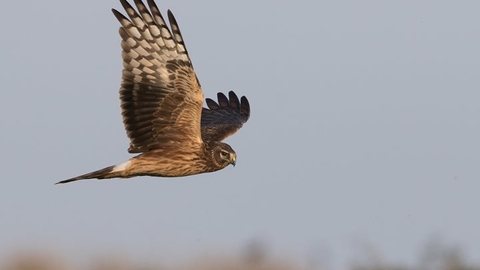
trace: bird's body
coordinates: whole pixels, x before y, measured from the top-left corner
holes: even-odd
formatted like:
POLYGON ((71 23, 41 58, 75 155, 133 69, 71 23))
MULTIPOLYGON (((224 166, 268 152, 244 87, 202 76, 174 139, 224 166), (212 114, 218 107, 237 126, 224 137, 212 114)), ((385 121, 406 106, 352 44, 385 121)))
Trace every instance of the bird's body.
POLYGON ((129 153, 141 153, 123 163, 58 182, 65 183, 83 179, 129 178, 136 176, 145 176, 176 177, 216 171, 236 162, 236 153, 230 146, 220 141, 236 132, 248 120, 250 113, 249 101, 243 96, 240 100, 231 90, 228 97, 221 93, 217 95, 218 103, 210 99, 206 100, 208 108, 202 108, 204 98, 202 89, 193 68, 177 23, 172 13, 168 12, 171 30, 170 32, 153 0, 148 0, 149 11, 141 0, 135 0, 138 12, 125 0, 120 0, 130 19, 113 9, 114 14, 121 24, 120 30, 123 64, 122 81, 120 89, 120 97, 123 120, 130 142, 129 153))

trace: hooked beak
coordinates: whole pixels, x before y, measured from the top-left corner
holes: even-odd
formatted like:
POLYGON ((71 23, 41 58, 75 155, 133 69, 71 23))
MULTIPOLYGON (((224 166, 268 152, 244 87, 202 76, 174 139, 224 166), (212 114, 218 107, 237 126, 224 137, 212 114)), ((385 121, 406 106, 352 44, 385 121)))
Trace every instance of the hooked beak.
POLYGON ((232 153, 230 155, 230 165, 231 163, 234 167, 236 163, 236 155, 232 153))

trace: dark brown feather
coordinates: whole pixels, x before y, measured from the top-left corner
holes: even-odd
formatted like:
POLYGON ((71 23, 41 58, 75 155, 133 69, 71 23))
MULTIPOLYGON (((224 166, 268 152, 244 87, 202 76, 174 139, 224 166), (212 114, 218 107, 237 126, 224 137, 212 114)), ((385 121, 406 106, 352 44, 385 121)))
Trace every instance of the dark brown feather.
POLYGON ((102 179, 119 177, 126 178, 143 175, 169 177, 185 176, 216 171, 236 162, 236 153, 228 144, 220 142, 241 128, 250 116, 250 108, 248 100, 242 96, 240 100, 232 90, 228 98, 220 92, 217 97, 218 103, 211 99, 206 99, 207 108, 202 108, 203 100, 203 92, 194 70, 177 23, 172 13, 168 10, 168 15, 171 31, 167 26, 158 8, 153 0, 147 0, 148 7, 140 0, 134 0, 137 11, 125 0, 120 1, 126 12, 126 16, 114 9, 113 13, 121 25, 120 30, 123 63, 122 80, 120 90, 121 109, 126 132, 130 140, 129 153, 142 153, 123 163, 58 182, 63 183, 92 178, 102 179))
POLYGON ((207 98, 206 101, 208 108, 203 108, 202 110, 201 129, 203 141, 221 141, 238 131, 249 118, 250 116, 250 106, 246 97, 242 96, 241 100, 239 100, 236 94, 230 90, 228 99, 223 93, 218 93, 217 96, 218 103, 211 99, 207 98))
POLYGON ((115 166, 110 166, 96 171, 85 174, 58 182, 55 184, 62 184, 71 182, 79 180, 90 179, 103 179, 107 178, 118 177, 118 175, 112 176, 113 177, 108 177, 109 175, 112 171, 115 166))

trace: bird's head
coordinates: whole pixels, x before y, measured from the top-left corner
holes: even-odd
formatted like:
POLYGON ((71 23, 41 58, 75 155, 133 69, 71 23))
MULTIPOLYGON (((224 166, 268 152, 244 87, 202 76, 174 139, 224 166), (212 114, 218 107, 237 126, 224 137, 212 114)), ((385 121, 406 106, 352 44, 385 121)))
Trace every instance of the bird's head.
POLYGON ((212 148, 212 155, 214 163, 219 167, 221 167, 219 169, 223 168, 231 164, 235 167, 236 161, 236 154, 235 152, 228 144, 220 142, 215 142, 212 148))

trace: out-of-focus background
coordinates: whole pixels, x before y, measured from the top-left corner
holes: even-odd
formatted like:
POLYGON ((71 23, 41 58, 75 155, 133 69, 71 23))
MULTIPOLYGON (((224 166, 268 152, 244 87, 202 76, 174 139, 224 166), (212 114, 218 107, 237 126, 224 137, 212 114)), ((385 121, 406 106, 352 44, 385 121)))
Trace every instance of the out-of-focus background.
POLYGON ((270 256, 264 242, 253 241, 246 246, 244 251, 236 255, 220 254, 213 254, 192 258, 173 264, 154 262, 150 260, 134 262, 127 257, 113 256, 98 257, 87 262, 82 266, 73 267, 62 258, 43 252, 29 252, 18 253, 8 259, 1 267, 7 270, 65 270, 69 269, 98 270, 224 270, 309 270, 332 269, 371 270, 479 270, 480 266, 471 264, 466 261, 462 253, 457 247, 443 243, 438 239, 432 239, 418 255, 418 258, 414 264, 394 263, 388 261, 372 248, 366 248, 363 254, 342 268, 330 268, 318 258, 313 258, 306 264, 300 264, 291 259, 278 257, 274 258, 270 256))
POLYGON ((443 267, 465 267, 444 269, 473 269, 480 264, 480 167, 480 74, 480 1, 157 1, 161 11, 174 10, 206 97, 233 90, 250 98, 252 117, 240 132, 226 141, 238 152, 237 166, 214 173, 176 179, 141 177, 127 180, 83 181, 54 187, 54 182, 127 160, 128 141, 120 118, 118 92, 122 67, 117 22, 109 9, 122 9, 119 1, 74 1, 48 0, 40 1, 7 1, 2 4, 2 41, 0 47, 1 116, 0 267, 15 269, 35 265, 33 269, 68 269, 278 269, 428 269, 443 267))

